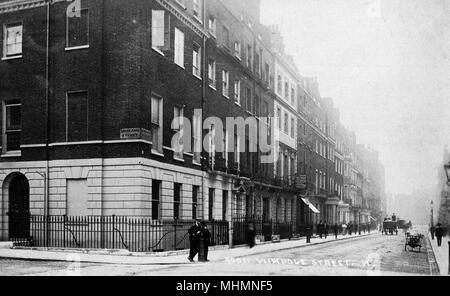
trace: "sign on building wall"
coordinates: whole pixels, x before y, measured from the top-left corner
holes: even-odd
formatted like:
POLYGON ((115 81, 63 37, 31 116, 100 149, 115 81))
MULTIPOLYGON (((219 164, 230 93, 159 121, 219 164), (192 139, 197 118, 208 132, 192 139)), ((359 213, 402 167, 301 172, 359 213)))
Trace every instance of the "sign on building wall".
POLYGON ((148 130, 141 128, 127 128, 125 129, 121 129, 120 132, 120 138, 123 139, 127 140, 136 139, 140 139, 144 140, 151 141, 152 137, 151 136, 151 132, 148 130))
POLYGON ((307 176, 305 175, 297 175, 296 178, 296 187, 298 188, 305 189, 307 184, 307 176))

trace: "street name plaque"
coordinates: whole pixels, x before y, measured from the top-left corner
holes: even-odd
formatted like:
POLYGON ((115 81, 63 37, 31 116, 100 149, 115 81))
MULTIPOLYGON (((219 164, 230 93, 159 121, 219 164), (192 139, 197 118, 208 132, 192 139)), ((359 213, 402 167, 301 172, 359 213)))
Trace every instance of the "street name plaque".
POLYGON ((126 140, 140 139, 144 140, 151 141, 151 132, 148 130, 141 128, 127 128, 125 129, 121 129, 120 132, 120 138, 126 140))

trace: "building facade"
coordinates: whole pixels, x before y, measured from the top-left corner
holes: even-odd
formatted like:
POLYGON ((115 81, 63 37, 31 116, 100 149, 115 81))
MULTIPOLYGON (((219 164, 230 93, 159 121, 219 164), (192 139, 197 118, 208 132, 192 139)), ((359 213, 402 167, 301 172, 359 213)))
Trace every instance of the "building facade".
MULTIPOLYGON (((0 240, 23 235, 18 224, 21 216, 110 216, 143 217, 157 221, 194 219, 228 221, 232 238, 234 219, 240 218, 270 221, 290 226, 293 233, 304 234, 307 225, 315 225, 321 220, 333 224, 351 221, 368 222, 368 218, 358 220, 361 210, 380 208, 377 202, 383 194, 385 180, 377 175, 367 194, 372 200, 370 205, 363 202, 369 176, 364 174, 355 138, 349 139, 348 132, 339 124, 339 113, 331 99, 321 97, 317 79, 302 77, 293 60, 285 51, 282 37, 277 28, 264 26, 259 19, 260 1, 214 0, 135 0, 126 2, 117 0, 89 1, 0 0, 2 56, 0 63, 0 89, 2 133, 0 167, 1 200, 0 205, 0 240), (272 161, 262 161, 262 127, 270 132, 264 137, 275 149, 272 161), (229 118, 234 119, 231 125, 225 124, 229 118)), ((261 239, 270 239, 270 235, 262 235, 261 239)))

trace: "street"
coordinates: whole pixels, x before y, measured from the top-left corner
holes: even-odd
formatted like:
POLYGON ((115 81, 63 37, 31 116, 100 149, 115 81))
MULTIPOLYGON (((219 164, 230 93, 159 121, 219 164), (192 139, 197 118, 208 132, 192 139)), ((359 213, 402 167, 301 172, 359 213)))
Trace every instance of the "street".
MULTIPOLYGON (((240 275, 273 276, 285 275, 306 276, 330 276, 353 275, 357 276, 374 275, 430 275, 431 271, 425 247, 419 252, 405 252, 404 247, 405 237, 401 232, 397 236, 386 236, 381 234, 305 247, 278 251, 257 255, 245 256, 245 248, 243 252, 244 256, 214 260, 214 253, 210 256, 211 262, 205 263, 193 263, 183 262, 179 264, 161 265, 126 265, 71 263, 65 262, 49 262, 10 260, 0 260, 0 275, 18 275, 59 276, 70 275, 93 276, 102 275, 111 276, 115 275, 134 276, 187 276, 192 275, 213 276, 236 276, 240 275)), ((422 241, 424 247, 426 242, 422 241)))

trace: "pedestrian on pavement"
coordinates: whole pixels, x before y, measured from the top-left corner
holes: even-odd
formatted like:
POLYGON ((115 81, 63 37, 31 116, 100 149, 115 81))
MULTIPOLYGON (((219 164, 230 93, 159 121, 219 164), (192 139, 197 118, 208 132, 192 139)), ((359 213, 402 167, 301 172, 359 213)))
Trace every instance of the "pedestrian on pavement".
POLYGON ((195 220, 195 224, 188 230, 190 245, 190 251, 188 259, 190 262, 194 262, 194 257, 198 254, 199 250, 200 238, 201 238, 202 228, 199 220, 195 220))
POLYGON ((249 221, 247 225, 247 236, 249 247, 252 248, 255 246, 255 239, 256 233, 255 226, 253 221, 249 221))
POLYGON ((345 236, 347 233, 347 224, 345 223, 342 224, 343 235, 345 236))
POLYGON ((207 263, 208 261, 208 247, 210 246, 211 242, 211 234, 207 227, 206 221, 201 223, 202 229, 202 230, 201 234, 203 238, 204 242, 204 258, 207 263))
POLYGON ((321 239, 322 239, 323 231, 323 224, 321 219, 317 227, 317 230, 321 239))
POLYGON ((436 235, 438 247, 440 247, 442 242, 443 230, 443 229, 440 223, 438 223, 436 228, 435 231, 435 237, 436 235))
POLYGON ((338 237, 338 235, 339 229, 337 224, 334 225, 334 232, 336 241, 338 237))
POLYGON ((327 239, 328 233, 328 227, 329 227, 326 221, 325 221, 323 225, 324 233, 325 239, 327 239))
POLYGON ((435 233, 435 229, 433 225, 430 227, 430 231, 432 239, 433 241, 434 239, 435 233))

